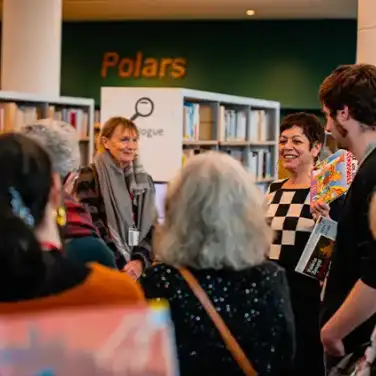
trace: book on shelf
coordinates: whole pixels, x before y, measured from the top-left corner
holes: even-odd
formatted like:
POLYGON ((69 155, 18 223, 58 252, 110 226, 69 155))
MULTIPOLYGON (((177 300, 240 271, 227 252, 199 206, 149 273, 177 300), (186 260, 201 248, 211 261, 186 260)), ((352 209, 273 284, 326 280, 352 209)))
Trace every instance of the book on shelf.
POLYGON ((248 159, 249 161, 248 170, 253 173, 256 179, 263 179, 270 178, 274 173, 272 163, 272 155, 270 149, 260 148, 254 148, 249 152, 248 159))
POLYGON ((316 279, 322 282, 324 282, 329 269, 335 240, 337 232, 337 223, 329 218, 320 216, 317 221, 295 269, 296 271, 300 273, 316 279))
POLYGON ((176 376, 178 371, 174 336, 167 303, 155 303, 148 306, 136 307, 124 306, 65 309, 54 311, 2 316, 0 322, 1 337, 0 344, 0 374, 9 376, 26 375, 42 376, 46 375, 115 376, 125 375, 176 376))
POLYGON ((200 105, 197 103, 193 103, 185 102, 184 104, 183 131, 183 140, 195 141, 199 140, 200 116, 200 105))
MULTIPOLYGON (((219 115, 217 128, 218 130, 218 142, 258 142, 267 141, 269 136, 268 132, 270 124, 270 119, 267 111, 263 110, 241 109, 231 109, 221 105, 219 108, 219 115), (249 112, 249 132, 247 129, 247 112, 249 112), (249 134, 247 141, 247 132, 249 134)), ((183 127, 183 139, 187 141, 214 140, 210 135, 203 135, 207 128, 207 123, 214 124, 214 117, 211 113, 212 111, 209 106, 196 103, 184 102, 183 127)))
POLYGON ((18 131, 24 124, 30 124, 39 119, 46 118, 52 118, 52 119, 64 121, 72 125, 77 131, 78 137, 82 139, 88 137, 89 127, 89 122, 88 113, 82 109, 77 108, 57 108, 52 105, 48 106, 46 114, 42 106, 36 106, 20 104, 13 102, 0 103, 0 132, 18 131))
POLYGON ((358 164, 353 154, 348 151, 340 149, 336 152, 317 164, 312 171, 311 178, 310 199, 312 203, 319 201, 330 204, 332 201, 346 193, 350 186, 356 173, 358 164))

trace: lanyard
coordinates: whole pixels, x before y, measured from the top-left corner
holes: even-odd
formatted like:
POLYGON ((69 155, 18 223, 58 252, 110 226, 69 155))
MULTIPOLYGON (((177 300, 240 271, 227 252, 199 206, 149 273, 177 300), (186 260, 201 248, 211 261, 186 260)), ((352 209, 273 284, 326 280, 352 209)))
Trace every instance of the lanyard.
POLYGON ((130 194, 131 205, 132 215, 132 220, 135 227, 136 227, 136 223, 135 210, 135 205, 133 203, 133 196, 131 192, 130 194))

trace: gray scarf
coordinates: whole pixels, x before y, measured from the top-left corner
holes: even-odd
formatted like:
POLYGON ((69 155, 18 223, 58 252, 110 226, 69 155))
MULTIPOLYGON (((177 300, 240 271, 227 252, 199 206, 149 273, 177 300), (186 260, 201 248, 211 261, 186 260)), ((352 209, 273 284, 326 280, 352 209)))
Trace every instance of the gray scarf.
POLYGON ((154 192, 152 180, 137 160, 124 170, 116 164, 109 152, 104 152, 97 155, 94 162, 97 171, 100 189, 104 202, 108 229, 117 249, 128 263, 133 249, 127 244, 129 228, 136 227, 140 233, 139 240, 139 245, 148 233, 154 221, 154 192), (133 218, 133 210, 137 211, 136 216, 138 223, 134 223, 133 218))

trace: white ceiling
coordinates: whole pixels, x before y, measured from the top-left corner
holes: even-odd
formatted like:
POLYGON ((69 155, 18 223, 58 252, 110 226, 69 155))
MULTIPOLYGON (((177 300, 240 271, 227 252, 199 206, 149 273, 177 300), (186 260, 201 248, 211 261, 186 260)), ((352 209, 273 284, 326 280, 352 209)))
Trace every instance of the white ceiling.
POLYGON ((63 0, 63 9, 64 19, 70 21, 93 21, 128 20, 195 19, 337 19, 345 19, 356 18, 357 12, 357 0, 63 0), (245 13, 247 9, 254 9, 257 14, 249 18, 245 13))

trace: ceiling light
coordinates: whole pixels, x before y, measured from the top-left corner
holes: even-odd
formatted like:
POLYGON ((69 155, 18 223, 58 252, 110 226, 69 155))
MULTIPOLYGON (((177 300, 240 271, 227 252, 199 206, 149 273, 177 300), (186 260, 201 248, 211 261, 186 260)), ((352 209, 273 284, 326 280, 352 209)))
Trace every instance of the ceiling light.
POLYGON ((247 16, 251 16, 255 15, 255 11, 253 10, 247 10, 246 12, 247 16))

